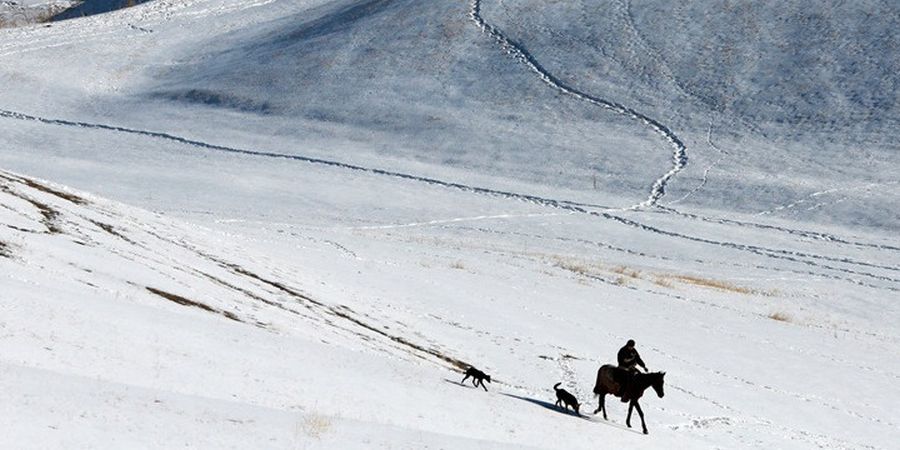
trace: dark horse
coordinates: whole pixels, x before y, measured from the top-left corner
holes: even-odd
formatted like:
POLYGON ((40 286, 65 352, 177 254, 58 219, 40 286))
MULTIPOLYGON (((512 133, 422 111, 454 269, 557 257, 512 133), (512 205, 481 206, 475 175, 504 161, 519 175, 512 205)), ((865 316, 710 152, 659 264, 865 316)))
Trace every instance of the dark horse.
POLYGON ((663 385, 665 372, 642 373, 629 371, 612 365, 603 365, 598 371, 597 380, 593 392, 599 396, 599 405, 594 414, 603 410, 603 418, 608 421, 604 402, 606 394, 611 394, 617 397, 621 398, 623 394, 619 380, 630 377, 627 389, 627 396, 630 400, 626 423, 629 428, 633 409, 637 409, 642 422, 643 434, 648 433, 644 419, 644 415, 638 401, 648 387, 652 387, 661 399, 664 395, 663 385))

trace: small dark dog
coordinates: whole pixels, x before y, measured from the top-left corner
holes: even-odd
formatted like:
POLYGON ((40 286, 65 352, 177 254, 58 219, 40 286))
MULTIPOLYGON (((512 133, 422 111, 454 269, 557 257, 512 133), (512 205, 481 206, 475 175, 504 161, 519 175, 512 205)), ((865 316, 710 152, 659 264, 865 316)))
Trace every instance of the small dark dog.
POLYGON ((563 407, 564 404, 567 411, 570 406, 575 411, 576 415, 580 416, 579 410, 580 406, 577 400, 574 395, 563 389, 558 388, 562 383, 558 383, 553 386, 557 396, 556 407, 563 407))
POLYGON ((469 367, 465 372, 465 376, 461 383, 461 384, 465 382, 471 376, 473 384, 476 388, 480 385, 486 392, 487 390, 484 384, 485 379, 489 383, 491 383, 491 376, 473 367, 469 367))

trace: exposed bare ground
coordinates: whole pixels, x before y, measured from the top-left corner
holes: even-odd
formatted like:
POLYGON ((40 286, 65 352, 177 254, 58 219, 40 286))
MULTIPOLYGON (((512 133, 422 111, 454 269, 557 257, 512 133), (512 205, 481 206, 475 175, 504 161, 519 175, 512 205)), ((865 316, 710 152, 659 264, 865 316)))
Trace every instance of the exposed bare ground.
POLYGON ((58 234, 63 232, 57 221, 60 214, 57 210, 46 204, 12 190, 7 186, 0 186, 0 189, 9 194, 17 197, 31 204, 39 211, 42 216, 41 222, 47 229, 49 234, 58 234))
POLYGON ((9 244, 5 243, 7 242, 0 241, 0 257, 4 257, 11 258, 12 256, 12 252, 9 244))
POLYGON ((222 315, 227 318, 239 322, 244 322, 231 312, 215 309, 203 303, 188 299, 184 297, 151 287, 145 287, 148 291, 156 295, 181 305, 195 307, 210 312, 222 315))
POLYGON ((0 177, 9 181, 22 183, 32 188, 52 195, 75 204, 80 205, 88 204, 89 202, 85 199, 75 194, 56 189, 46 185, 37 182, 28 178, 22 177, 17 177, 10 174, 4 174, 0 173, 0 177))
POLYGON ((134 244, 134 242, 123 234, 119 232, 116 228, 109 224, 93 220, 89 221, 101 229, 109 234, 125 241, 129 243, 134 244))

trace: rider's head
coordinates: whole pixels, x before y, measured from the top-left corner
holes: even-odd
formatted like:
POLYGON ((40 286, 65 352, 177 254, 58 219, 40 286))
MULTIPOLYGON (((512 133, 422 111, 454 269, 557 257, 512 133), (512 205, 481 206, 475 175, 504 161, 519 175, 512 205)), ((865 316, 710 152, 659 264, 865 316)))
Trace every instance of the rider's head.
POLYGON ((635 345, 635 341, 631 339, 627 341, 626 346, 630 347, 634 347, 635 345))

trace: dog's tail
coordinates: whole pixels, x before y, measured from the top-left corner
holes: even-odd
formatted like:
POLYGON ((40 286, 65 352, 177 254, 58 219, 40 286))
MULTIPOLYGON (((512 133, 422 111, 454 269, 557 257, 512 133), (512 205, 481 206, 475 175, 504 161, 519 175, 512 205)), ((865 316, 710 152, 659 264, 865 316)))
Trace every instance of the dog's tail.
POLYGON ((558 383, 553 386, 554 390, 560 390, 558 389, 561 384, 561 382, 558 383))

